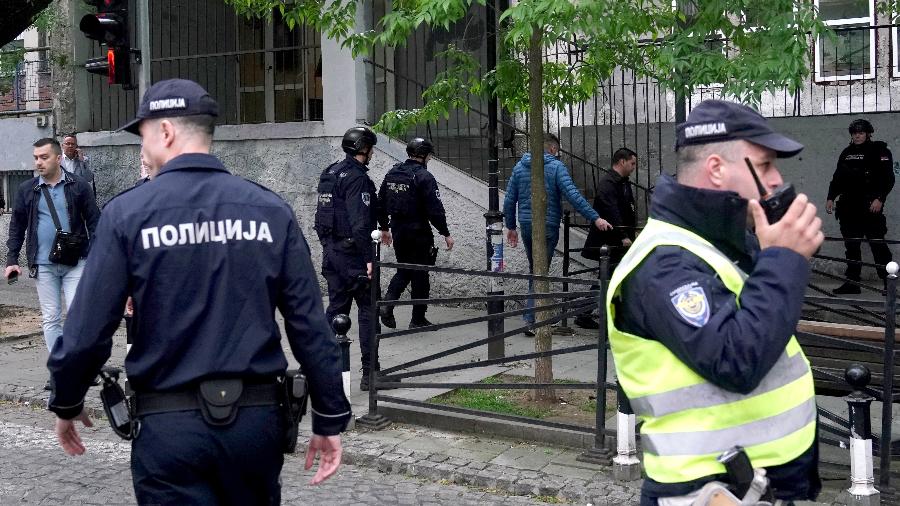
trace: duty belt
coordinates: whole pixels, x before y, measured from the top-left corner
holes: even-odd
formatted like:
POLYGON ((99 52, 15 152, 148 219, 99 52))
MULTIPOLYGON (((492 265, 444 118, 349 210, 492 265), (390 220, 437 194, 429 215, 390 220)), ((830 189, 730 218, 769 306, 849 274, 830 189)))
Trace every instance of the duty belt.
POLYGON ((135 393, 134 400, 134 410, 137 417, 149 415, 182 411, 200 410, 208 422, 218 425, 230 423, 236 414, 236 408, 243 407, 279 405, 283 397, 283 386, 279 383, 257 384, 246 384, 239 380, 216 380, 206 381, 194 388, 185 391, 173 392, 135 393))

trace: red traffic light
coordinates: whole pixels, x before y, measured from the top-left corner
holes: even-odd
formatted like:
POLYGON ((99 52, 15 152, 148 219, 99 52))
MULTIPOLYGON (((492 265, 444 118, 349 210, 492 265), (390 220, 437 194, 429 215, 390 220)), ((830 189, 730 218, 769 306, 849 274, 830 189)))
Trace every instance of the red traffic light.
POLYGON ((115 49, 109 48, 105 57, 99 57, 86 60, 84 67, 90 73, 107 76, 108 84, 117 84, 130 85, 130 70, 129 51, 126 49, 115 49))

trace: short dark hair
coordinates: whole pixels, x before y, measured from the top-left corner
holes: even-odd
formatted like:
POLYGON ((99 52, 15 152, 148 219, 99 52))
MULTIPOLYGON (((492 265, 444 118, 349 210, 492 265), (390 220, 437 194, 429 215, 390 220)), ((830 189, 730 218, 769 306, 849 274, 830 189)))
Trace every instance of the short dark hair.
POLYGON ((544 134, 544 138, 543 143, 545 150, 549 150, 552 146, 558 150, 560 149, 560 143, 559 138, 555 135, 549 132, 544 134))
POLYGON ((612 165, 615 165, 621 161, 627 161, 634 157, 638 156, 636 153, 628 148, 622 147, 615 151, 612 157, 612 165))
POLYGON ((186 128, 206 135, 210 137, 214 135, 216 121, 216 117, 206 114, 202 114, 200 115, 195 115, 179 116, 167 118, 163 118, 177 123, 186 128))
POLYGON ((51 145, 53 151, 59 156, 62 152, 60 144, 56 139, 50 138, 41 138, 34 143, 32 147, 38 148, 43 147, 47 145, 51 145))
POLYGON ((72 133, 68 133, 62 136, 63 141, 64 140, 67 138, 72 137, 70 138, 75 138, 77 143, 77 132, 70 132, 72 133))

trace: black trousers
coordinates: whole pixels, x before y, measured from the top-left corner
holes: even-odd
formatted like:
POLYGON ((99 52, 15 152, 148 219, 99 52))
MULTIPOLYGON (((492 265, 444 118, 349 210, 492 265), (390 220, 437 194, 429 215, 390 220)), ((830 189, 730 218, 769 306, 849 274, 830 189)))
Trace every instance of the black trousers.
POLYGON ((358 316, 356 323, 359 333, 359 339, 362 367, 364 371, 368 371, 370 363, 370 338, 374 333, 374 322, 369 280, 366 275, 366 266, 356 250, 347 248, 340 243, 323 245, 323 268, 322 273, 326 280, 328 289, 329 303, 325 311, 329 324, 337 314, 345 314, 349 316, 353 301, 357 302, 358 316))
POLYGON ((138 503, 144 505, 189 504, 242 505, 278 505, 281 499, 280 473, 283 465, 282 443, 283 439, 282 422, 277 406, 241 407, 235 421, 229 427, 214 427, 206 424, 199 410, 155 414, 141 417, 141 429, 132 445, 131 463, 134 489, 138 503))
MULTIPOLYGON (((850 212, 844 209, 839 209, 839 216, 840 232, 845 239, 850 238, 884 239, 887 231, 886 218, 883 213, 872 213, 865 209, 854 210, 850 212)), ((883 266, 875 268, 880 279, 886 278, 886 271, 884 266, 893 259, 888 245, 882 242, 870 242, 869 244, 875 263, 883 266)), ((862 258, 861 251, 861 241, 845 241, 845 256, 847 260, 859 262, 862 258)), ((848 263, 845 274, 848 279, 859 281, 861 276, 861 265, 857 263, 848 263)))
MULTIPOLYGON (((393 235, 393 244, 398 262, 423 265, 433 265, 431 253, 434 243, 434 239, 430 231, 404 231, 398 230, 393 235)), ((389 283, 385 300, 398 300, 407 286, 411 284, 411 299, 428 299, 430 291, 429 273, 425 271, 416 271, 399 268, 389 283)), ((424 319, 428 305, 420 304, 412 307, 412 321, 424 319)))

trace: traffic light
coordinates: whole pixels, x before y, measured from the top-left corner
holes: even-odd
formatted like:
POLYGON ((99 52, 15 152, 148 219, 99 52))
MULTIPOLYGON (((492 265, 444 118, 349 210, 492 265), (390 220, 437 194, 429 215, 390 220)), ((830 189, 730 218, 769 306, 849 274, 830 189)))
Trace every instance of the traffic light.
POLYGON ((86 14, 80 21, 79 27, 86 37, 106 46, 106 56, 88 59, 85 63, 85 68, 88 72, 108 76, 108 84, 123 84, 126 88, 131 88, 130 57, 131 52, 129 40, 128 19, 128 0, 85 0, 89 4, 97 8, 97 14, 86 14))

